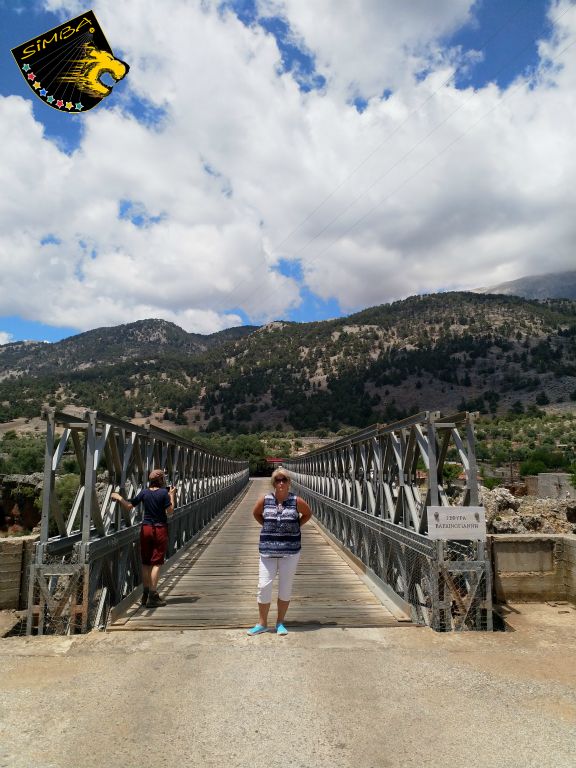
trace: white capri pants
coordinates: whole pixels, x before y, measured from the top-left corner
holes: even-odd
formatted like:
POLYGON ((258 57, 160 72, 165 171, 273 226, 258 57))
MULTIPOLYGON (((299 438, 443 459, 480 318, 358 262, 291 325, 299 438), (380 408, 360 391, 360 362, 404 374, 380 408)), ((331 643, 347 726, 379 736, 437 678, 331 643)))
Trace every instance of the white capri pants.
POLYGON ((300 557, 300 551, 299 553, 282 557, 272 557, 260 556, 259 567, 258 598, 258 603, 266 604, 271 602, 272 596, 272 586, 274 578, 278 573, 278 599, 285 601, 290 601, 293 581, 300 557))

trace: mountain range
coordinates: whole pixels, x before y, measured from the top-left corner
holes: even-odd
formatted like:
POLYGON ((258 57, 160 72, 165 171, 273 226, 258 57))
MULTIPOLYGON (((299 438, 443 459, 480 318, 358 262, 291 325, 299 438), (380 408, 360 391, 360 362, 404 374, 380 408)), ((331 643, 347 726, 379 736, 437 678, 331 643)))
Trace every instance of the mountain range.
POLYGON ((524 277, 487 288, 478 289, 477 292, 497 294, 512 295, 530 299, 564 298, 569 299, 576 299, 576 270, 557 273, 549 273, 540 275, 524 277))
POLYGON ((329 429, 390 421, 420 410, 476 410, 496 412, 558 402, 576 408, 576 301, 561 299, 533 300, 513 296, 456 292, 418 296, 364 310, 347 317, 313 323, 273 322, 261 327, 240 327, 207 336, 190 334, 166 320, 149 320, 86 332, 55 343, 20 342, 0 346, 0 421, 37 416, 45 403, 58 408, 71 405, 101 410, 124 418, 156 420, 169 428, 177 424, 209 430, 254 431, 268 428, 329 429))
POLYGON ((164 320, 148 319, 124 325, 94 329, 68 338, 55 343, 23 341, 0 346, 0 379, 5 378, 7 374, 20 376, 29 374, 34 376, 53 373, 65 368, 76 371, 96 366, 107 365, 155 356, 159 351, 190 356, 195 356, 227 342, 242 338, 256 330, 258 326, 242 326, 228 329, 209 335, 189 333, 173 323, 164 320))

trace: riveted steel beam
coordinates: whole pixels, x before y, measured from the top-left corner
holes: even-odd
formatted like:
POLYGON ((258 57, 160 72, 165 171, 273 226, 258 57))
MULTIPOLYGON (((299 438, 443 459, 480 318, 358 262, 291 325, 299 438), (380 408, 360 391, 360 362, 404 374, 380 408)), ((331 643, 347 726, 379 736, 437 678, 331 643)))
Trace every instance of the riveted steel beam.
POLYGON ((110 608, 125 599, 140 584, 141 568, 138 545, 141 510, 137 508, 127 512, 110 497, 114 490, 130 497, 145 487, 150 469, 161 468, 169 473, 171 482, 176 488, 175 512, 169 522, 169 557, 185 545, 241 491, 248 481, 248 463, 217 455, 192 442, 161 429, 136 425, 97 411, 87 411, 81 416, 47 408, 43 415, 47 423, 42 516, 39 541, 31 567, 27 624, 27 634, 84 632, 103 623, 110 608), (67 456, 75 457, 79 470, 76 474, 78 488, 69 509, 63 509, 58 492, 63 462, 67 456))
POLYGON ((464 480, 457 506, 478 506, 478 485, 473 424, 475 415, 465 412, 444 416, 435 411, 426 411, 392 424, 368 427, 301 457, 288 460, 285 465, 292 474, 294 487, 311 505, 319 522, 360 560, 384 588, 391 589, 411 606, 413 619, 439 630, 492 629, 491 572, 487 548, 482 541, 459 542, 430 540, 427 534, 427 507, 432 506, 453 506, 454 502, 443 477, 449 458, 459 466, 464 480))

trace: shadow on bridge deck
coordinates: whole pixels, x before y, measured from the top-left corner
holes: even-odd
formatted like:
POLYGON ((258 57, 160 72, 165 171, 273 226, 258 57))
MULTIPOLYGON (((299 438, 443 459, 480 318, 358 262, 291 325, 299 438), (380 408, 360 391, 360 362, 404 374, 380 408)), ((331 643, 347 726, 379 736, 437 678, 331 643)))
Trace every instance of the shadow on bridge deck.
MULTIPOLYGON (((165 607, 149 609, 134 605, 109 625, 107 630, 152 630, 250 627, 257 619, 256 591, 258 578, 258 545, 259 527, 252 517, 252 510, 257 498, 270 489, 269 479, 254 479, 237 508, 216 521, 204 535, 166 567, 159 591, 168 603, 165 607)), ((313 521, 302 530, 302 554, 294 584, 292 600, 286 623, 290 627, 312 628, 321 626, 342 627, 383 627, 406 626, 406 621, 400 621, 378 599, 320 531, 313 521)), ((276 594, 274 592, 270 621, 274 623, 276 594)))

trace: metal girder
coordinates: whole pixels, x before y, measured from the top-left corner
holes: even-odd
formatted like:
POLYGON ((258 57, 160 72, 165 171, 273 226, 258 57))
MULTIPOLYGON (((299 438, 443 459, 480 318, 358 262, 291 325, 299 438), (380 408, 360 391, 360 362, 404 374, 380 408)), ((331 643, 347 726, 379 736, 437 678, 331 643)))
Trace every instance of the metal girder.
POLYGON ((482 542, 437 542, 427 537, 427 506, 451 506, 444 482, 444 467, 450 451, 454 454, 464 476, 461 505, 478 505, 478 485, 473 424, 475 415, 465 412, 447 416, 429 410, 390 425, 374 425, 296 459, 286 460, 286 466, 292 473, 294 487, 310 504, 320 522, 364 563, 382 585, 392 589, 411 606, 414 620, 429 625, 438 630, 492 629, 491 572, 486 547, 482 542))
POLYGON ((249 480, 248 464, 211 453, 200 446, 161 429, 136 425, 96 411, 87 411, 83 417, 47 408, 43 415, 47 422, 43 501, 40 536, 30 574, 27 625, 27 634, 84 632, 104 623, 109 609, 127 597, 140 584, 139 530, 142 510, 137 508, 127 512, 110 498, 113 491, 122 491, 128 498, 145 487, 150 469, 159 467, 169 473, 171 483, 176 487, 175 511, 169 522, 168 558, 188 542, 240 492, 249 480), (57 480, 67 453, 75 458, 79 467, 79 487, 69 509, 63 509, 57 494, 57 480))

